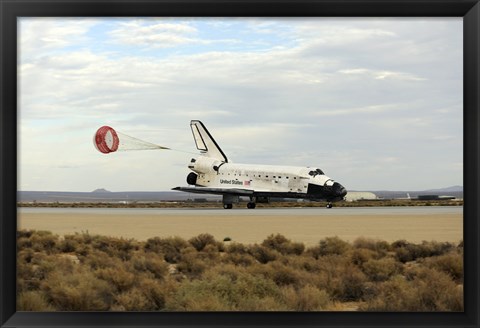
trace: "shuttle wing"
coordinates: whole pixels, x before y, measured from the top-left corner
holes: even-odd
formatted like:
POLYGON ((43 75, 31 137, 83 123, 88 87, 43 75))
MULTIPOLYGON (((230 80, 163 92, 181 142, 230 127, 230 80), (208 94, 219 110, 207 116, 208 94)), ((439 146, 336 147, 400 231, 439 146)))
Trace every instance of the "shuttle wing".
POLYGON ((219 188, 197 187, 176 187, 171 190, 173 190, 186 192, 197 193, 217 194, 221 195, 225 194, 243 196, 250 196, 254 194, 254 191, 252 190, 233 188, 219 188))
POLYGON ((171 190, 179 191, 203 194, 232 195, 238 196, 242 196, 271 197, 275 197, 296 198, 291 195, 296 194, 292 192, 281 192, 259 191, 236 188, 220 188, 198 187, 176 187, 171 190))

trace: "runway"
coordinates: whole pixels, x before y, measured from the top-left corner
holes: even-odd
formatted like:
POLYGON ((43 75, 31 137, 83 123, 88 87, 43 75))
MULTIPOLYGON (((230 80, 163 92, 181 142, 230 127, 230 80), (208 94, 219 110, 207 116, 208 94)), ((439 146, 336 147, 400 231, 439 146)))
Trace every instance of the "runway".
POLYGON ((463 237, 463 210, 462 206, 448 207, 413 206, 409 207, 331 208, 260 208, 253 210, 242 208, 227 210, 222 208, 214 209, 175 208, 169 209, 71 208, 18 208, 18 229, 48 230, 60 235, 87 232, 97 234, 142 240, 157 236, 161 237, 178 236, 188 239, 201 233, 211 233, 218 241, 228 237, 233 241, 250 244, 261 243, 269 234, 280 233, 295 241, 304 242, 307 247, 317 244, 322 238, 336 236, 348 241, 352 241, 359 237, 364 237, 392 241, 403 239, 413 242, 428 240, 459 242, 463 237))

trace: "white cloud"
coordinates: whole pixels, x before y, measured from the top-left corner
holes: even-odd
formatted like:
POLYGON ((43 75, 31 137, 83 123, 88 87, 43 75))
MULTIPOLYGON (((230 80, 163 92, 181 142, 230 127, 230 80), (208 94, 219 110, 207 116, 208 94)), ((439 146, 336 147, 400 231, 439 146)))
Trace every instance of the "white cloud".
MULTIPOLYGON (((95 151, 90 138, 100 125, 110 125, 127 134, 172 148, 195 151, 189 128, 189 119, 202 119, 228 156, 239 162, 294 165, 317 165, 331 172, 332 177, 357 188, 377 188, 386 182, 380 178, 402 173, 416 165, 430 165, 432 156, 426 150, 426 142, 431 143, 434 150, 445 154, 445 167, 462 160, 461 81, 461 57, 461 22, 437 21, 429 25, 399 20, 374 20, 268 19, 230 20, 210 19, 203 26, 201 21, 166 19, 109 20, 102 25, 102 20, 83 20, 27 19, 21 24, 20 97, 20 167, 22 185, 53 190, 91 190, 102 187, 118 190, 165 190, 184 183, 190 154, 170 152, 136 152, 105 156, 95 151), (168 56, 160 56, 154 51, 146 53, 136 51, 139 47, 152 48, 159 43, 173 50, 168 56), (218 41, 228 39, 239 45, 237 51, 218 41), (174 51, 187 44, 192 47, 189 53, 174 51), (261 43, 267 46, 261 51, 248 46, 261 43), (234 27, 239 31, 225 38, 225 33, 234 27), (445 26, 452 26, 460 34, 445 31, 445 26), (210 42, 215 48, 194 48, 210 42), (94 36, 97 30, 103 31, 102 38, 94 36), (445 56, 438 56, 438 49, 443 49, 445 56), (141 178, 131 178, 141 172, 141 178), (40 182, 33 177, 44 177, 40 182)), ((438 170, 433 169, 424 177, 418 176, 418 184, 429 186, 438 170)), ((461 184, 461 170, 451 176, 445 184, 461 184)))
POLYGON ((308 43, 319 45, 327 45, 328 47, 344 45, 351 45, 352 43, 365 42, 368 40, 373 39, 378 41, 396 37, 395 33, 386 29, 358 27, 346 21, 345 24, 336 22, 332 24, 324 24, 320 26, 312 22, 309 24, 301 24, 295 31, 298 38, 306 38, 308 43))
POLYGON ((339 109, 323 110, 317 111, 312 115, 319 116, 336 116, 366 114, 377 114, 386 112, 394 110, 398 110, 398 105, 388 104, 383 105, 375 105, 360 107, 355 107, 343 109, 339 109))
POLYGON ((127 45, 140 46, 145 46, 157 48, 168 48, 187 43, 198 42, 198 41, 191 37, 195 35, 197 31, 195 28, 185 23, 167 23, 160 21, 149 19, 145 20, 139 20, 124 22, 109 33, 113 42, 122 43, 127 45))
POLYGON ((390 79, 394 79, 408 81, 424 81, 428 79, 417 76, 413 74, 403 72, 385 71, 381 71, 371 70, 364 68, 357 68, 355 69, 345 69, 339 70, 339 73, 349 75, 354 75, 361 76, 361 78, 369 77, 380 80, 390 79))
POLYGON ((23 63, 27 62, 33 58, 48 55, 51 51, 61 49, 70 46, 75 46, 82 45, 88 41, 87 32, 98 22, 94 19, 86 18, 77 18, 73 19, 63 18, 58 18, 54 19, 48 18, 20 18, 19 30, 20 42, 20 54, 23 63))

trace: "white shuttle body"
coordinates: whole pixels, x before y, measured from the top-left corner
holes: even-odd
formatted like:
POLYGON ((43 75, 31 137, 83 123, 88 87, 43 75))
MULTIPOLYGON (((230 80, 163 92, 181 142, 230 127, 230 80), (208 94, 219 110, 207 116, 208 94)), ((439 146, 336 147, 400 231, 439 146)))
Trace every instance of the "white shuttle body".
POLYGON ((343 200, 347 193, 346 189, 342 185, 325 175, 323 171, 317 168, 269 165, 241 164, 231 163, 201 121, 192 120, 190 124, 197 149, 201 151, 200 157, 192 158, 188 166, 192 171, 187 177, 187 183, 192 186, 172 188, 175 190, 196 193, 218 194, 223 195, 223 204, 225 209, 231 209, 233 203, 238 203, 240 196, 249 197, 250 201, 247 205, 248 208, 255 208, 257 202, 268 202, 270 197, 293 198, 299 198, 313 200, 323 200, 328 202, 327 208, 332 208, 332 202, 343 200))

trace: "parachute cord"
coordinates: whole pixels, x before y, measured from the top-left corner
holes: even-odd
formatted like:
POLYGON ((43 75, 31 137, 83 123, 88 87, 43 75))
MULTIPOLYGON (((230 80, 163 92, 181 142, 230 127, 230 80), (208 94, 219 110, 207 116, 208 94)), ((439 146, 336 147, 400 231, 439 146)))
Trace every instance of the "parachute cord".
POLYGON ((170 150, 178 152, 186 153, 196 155, 198 155, 198 153, 193 152, 189 151, 174 149, 170 148, 167 150, 170 150))

